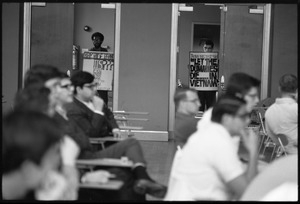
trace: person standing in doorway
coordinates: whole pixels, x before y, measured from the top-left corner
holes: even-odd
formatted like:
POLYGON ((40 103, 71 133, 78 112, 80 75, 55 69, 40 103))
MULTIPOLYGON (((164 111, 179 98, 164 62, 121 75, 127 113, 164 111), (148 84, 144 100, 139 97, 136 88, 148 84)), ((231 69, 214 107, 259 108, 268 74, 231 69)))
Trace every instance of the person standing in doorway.
MULTIPOLYGON (((104 36, 103 34, 99 32, 94 32, 91 37, 94 47, 90 48, 89 51, 95 51, 104 52, 108 52, 108 50, 107 49, 102 47, 102 44, 104 40, 104 36)), ((106 90, 97 90, 98 95, 104 100, 105 104, 108 104, 108 91, 106 90)))
MULTIPOLYGON (((215 103, 216 99, 216 91, 212 91, 203 90, 199 91, 198 92, 198 96, 200 100, 201 105, 198 110, 203 112, 208 109, 215 103)), ((203 44, 203 50, 205 53, 213 51, 214 45, 213 41, 209 40, 205 40, 203 44)))

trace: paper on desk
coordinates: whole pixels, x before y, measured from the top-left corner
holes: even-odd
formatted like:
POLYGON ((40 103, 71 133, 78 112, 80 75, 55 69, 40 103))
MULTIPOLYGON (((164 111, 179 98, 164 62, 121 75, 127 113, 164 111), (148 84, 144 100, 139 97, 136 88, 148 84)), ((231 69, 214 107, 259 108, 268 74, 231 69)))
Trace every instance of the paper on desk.
POLYGON ((83 183, 107 183, 110 178, 114 178, 115 176, 114 174, 110 174, 108 171, 102 170, 95 170, 97 171, 89 172, 86 173, 82 176, 81 181, 83 183))

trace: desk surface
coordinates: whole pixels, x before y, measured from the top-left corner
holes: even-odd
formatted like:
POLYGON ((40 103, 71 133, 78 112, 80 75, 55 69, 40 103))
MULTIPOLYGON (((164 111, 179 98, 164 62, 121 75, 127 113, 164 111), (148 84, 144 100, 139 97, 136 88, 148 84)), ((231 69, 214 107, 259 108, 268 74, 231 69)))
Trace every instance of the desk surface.
POLYGON ((119 129, 124 130, 141 130, 144 128, 140 126, 119 126, 119 129))
POLYGON ((140 112, 126 111, 113 111, 114 114, 118 114, 129 115, 133 114, 140 115, 146 115, 150 113, 148 112, 140 112))
POLYGON ((110 180, 106 183, 80 183, 80 188, 88 188, 103 189, 112 190, 116 190, 120 189, 123 185, 124 183, 123 181, 115 180, 110 180))
POLYGON ((81 160, 77 160, 76 163, 79 168, 82 167, 100 166, 107 166, 124 167, 129 167, 129 168, 133 166, 133 162, 129 160, 115 159, 109 158, 105 158, 103 159, 91 159, 81 160))
POLYGON ((290 156, 283 157, 276 160, 269 164, 269 166, 266 166, 262 172, 257 175, 254 179, 249 185, 241 198, 242 201, 258 201, 262 199, 266 194, 277 187, 286 182, 294 182, 298 183, 298 155, 288 155, 290 156))
POLYGON ((106 136, 108 137, 94 138, 89 138, 90 142, 90 143, 95 144, 101 143, 107 141, 114 141, 116 142, 121 141, 127 138, 128 137, 120 137, 106 136))

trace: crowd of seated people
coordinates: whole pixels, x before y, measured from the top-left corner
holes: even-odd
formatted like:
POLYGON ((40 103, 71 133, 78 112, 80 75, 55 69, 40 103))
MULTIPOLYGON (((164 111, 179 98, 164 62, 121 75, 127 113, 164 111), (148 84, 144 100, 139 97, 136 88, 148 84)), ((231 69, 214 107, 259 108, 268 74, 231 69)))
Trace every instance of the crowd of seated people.
MULTIPOLYGON (((175 154, 174 160, 171 168, 167 194, 164 200, 171 201, 196 200, 239 200, 251 182, 258 173, 258 141, 259 135, 251 129, 245 129, 251 122, 251 113, 259 101, 258 93, 260 82, 259 80, 245 73, 235 73, 230 76, 227 84, 226 91, 217 101, 214 106, 205 111, 203 116, 197 124, 197 130, 193 133, 186 136, 187 140, 183 148, 179 148, 175 154), (242 154, 242 149, 246 150, 247 154, 242 154)), ((296 119, 297 117, 297 88, 296 77, 289 74, 280 79, 280 91, 284 90, 281 99, 277 99, 277 106, 281 105, 281 111, 284 111, 284 106, 290 105, 289 111, 285 112, 282 116, 277 112, 274 118, 275 111, 269 119, 278 126, 274 129, 284 131, 293 131, 295 126, 299 126, 296 119), (279 120, 286 120, 281 124, 279 120)), ((181 129, 188 128, 191 123, 185 125, 176 127, 177 123, 175 122, 175 130, 180 127, 181 129)), ((294 191, 292 197, 290 193, 286 199, 295 198, 294 191)), ((177 95, 178 89, 174 97, 174 102, 177 95)), ((298 138, 294 136, 294 142, 298 138)), ((268 134, 271 130, 268 127, 268 134)), ((267 199, 277 199, 271 197, 267 199)), ((265 121, 268 123, 267 116, 265 121)), ((193 108, 192 104, 189 108, 193 108)), ((290 168, 294 168, 293 164, 290 168)), ((297 181, 292 181, 296 184, 297 181)))
MULTIPOLYGON (((73 189, 72 193, 68 193, 69 197, 63 197, 67 200, 74 200, 78 199, 78 185, 81 174, 79 174, 75 164, 77 159, 114 158, 120 159, 123 155, 133 162, 133 168, 128 172, 120 168, 116 170, 116 168, 112 168, 113 173, 117 175, 117 178, 123 179, 125 183, 124 187, 119 199, 144 200, 146 193, 156 197, 164 197, 166 191, 166 187, 154 181, 147 172, 147 168, 140 143, 135 138, 130 138, 119 142, 103 150, 96 151, 92 148, 86 131, 76 124, 76 121, 68 117, 66 105, 73 102, 73 95, 74 87, 70 79, 66 74, 62 73, 55 67, 47 65, 35 65, 26 73, 25 82, 25 88, 17 93, 15 106, 14 110, 23 109, 27 109, 31 111, 35 108, 52 119, 58 124, 56 128, 59 128, 62 132, 62 142, 60 143, 62 167, 67 166, 66 170, 62 169, 60 173, 65 178, 67 189, 73 189)), ((102 118, 105 115, 94 112, 95 117, 99 114, 102 118)), ((119 198, 107 198, 99 196, 98 198, 108 199, 117 199, 119 198)), ((61 200, 61 197, 51 198, 61 200)), ((91 88, 91 92, 97 91, 91 88)), ((87 84, 92 83, 92 81, 88 81, 87 84)), ((99 127, 103 124, 99 122, 99 127)), ((101 101, 98 97, 96 100, 101 101)), ((88 121, 92 123, 94 121, 88 121)))
MULTIPOLYGON (((2 176, 2 191, 4 200, 76 200, 81 199, 79 187, 80 179, 86 173, 77 169, 76 164, 76 159, 114 158, 118 159, 124 156, 133 162, 133 167, 129 170, 118 168, 105 168, 125 183, 118 195, 95 190, 94 201, 109 200, 137 200, 144 201, 147 194, 169 201, 198 200, 239 200, 258 172, 258 137, 252 130, 244 131, 250 122, 250 113, 259 101, 258 93, 260 84, 259 80, 245 73, 235 73, 230 76, 225 93, 221 95, 214 105, 205 112, 201 120, 194 119, 200 105, 196 90, 183 87, 176 90, 174 100, 176 106, 175 135, 176 145, 180 146, 177 162, 170 170, 170 175, 168 188, 152 179, 147 172, 147 164, 140 143, 132 137, 101 150, 95 150, 92 146, 89 139, 93 137, 120 134, 112 113, 101 98, 97 96, 94 81, 94 76, 88 72, 78 71, 70 77, 55 67, 47 65, 35 65, 26 73, 25 82, 25 87, 16 94, 14 106, 14 110, 7 113, 3 119, 3 142, 2 149, 4 170, 2 176), (241 145, 248 153, 243 157, 240 153, 241 145)), ((272 106, 280 106, 280 110, 284 112, 288 106, 287 114, 281 114, 279 119, 294 118, 294 111, 297 103, 297 79, 294 75, 284 75, 280 81, 281 98, 276 100, 276 104, 271 106, 269 112, 273 110, 272 106)), ((278 127, 281 122, 275 121, 273 116, 268 117, 268 112, 266 119, 268 133, 274 130, 274 122, 278 127)), ((286 125, 281 130, 290 131, 292 126, 286 125)), ((292 144, 297 147, 297 135, 292 144)), ((297 116, 293 123, 298 128, 297 116)))

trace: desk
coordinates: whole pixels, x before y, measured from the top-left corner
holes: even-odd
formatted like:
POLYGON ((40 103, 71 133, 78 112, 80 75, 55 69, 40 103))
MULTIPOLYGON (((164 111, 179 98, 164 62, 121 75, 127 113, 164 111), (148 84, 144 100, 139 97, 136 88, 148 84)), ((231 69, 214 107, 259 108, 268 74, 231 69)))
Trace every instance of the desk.
POLYGON ((126 137, 120 137, 106 136, 108 137, 93 138, 89 138, 91 144, 102 144, 104 142, 109 141, 116 142, 121 141, 127 138, 128 137, 124 138, 126 137))
POLYGON ((122 187, 124 183, 123 181, 115 180, 110 180, 106 183, 80 183, 80 188, 92 188, 97 189, 114 190, 118 190, 122 187))
POLYGON ((150 113, 146 112, 138 112, 126 111, 120 110, 122 111, 113 111, 114 114, 131 115, 147 115, 150 113))
POLYGON ((125 167, 130 168, 133 166, 133 162, 129 160, 125 161, 120 160, 122 159, 102 158, 104 159, 95 159, 77 160, 76 163, 77 167, 80 168, 88 168, 98 166, 103 166, 120 167, 125 167))
POLYGON ((276 160, 269 164, 262 172, 257 175, 249 185, 245 191, 241 198, 242 201, 258 201, 262 199, 267 193, 277 187, 286 182, 294 182, 298 183, 298 155, 288 155, 290 156, 283 157, 276 160))

